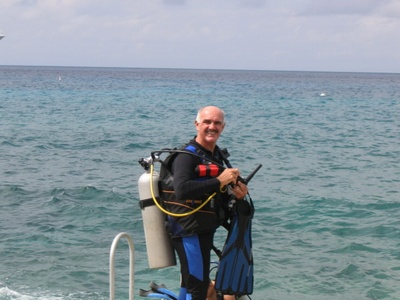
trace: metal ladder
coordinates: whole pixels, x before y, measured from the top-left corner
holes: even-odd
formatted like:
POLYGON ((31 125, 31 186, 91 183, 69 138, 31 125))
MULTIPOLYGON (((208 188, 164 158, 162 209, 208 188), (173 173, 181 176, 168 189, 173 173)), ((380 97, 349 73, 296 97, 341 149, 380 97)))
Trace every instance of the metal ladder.
POLYGON ((134 246, 133 241, 130 235, 125 232, 120 232, 114 239, 111 247, 110 254, 110 261, 109 280, 110 296, 110 300, 115 300, 115 251, 117 247, 118 243, 121 238, 124 238, 128 241, 130 257, 129 262, 129 300, 133 300, 134 280, 134 246))

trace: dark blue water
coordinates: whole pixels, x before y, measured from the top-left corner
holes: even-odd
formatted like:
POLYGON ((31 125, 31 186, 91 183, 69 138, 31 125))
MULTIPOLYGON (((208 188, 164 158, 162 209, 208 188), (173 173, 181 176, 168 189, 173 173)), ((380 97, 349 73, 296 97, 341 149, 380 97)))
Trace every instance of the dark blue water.
MULTIPOLYGON (((256 210, 253 226, 253 246, 255 261, 255 291, 252 299, 400 299, 400 255, 400 74, 388 74, 141 69, 38 67, 21 67, 1 66, 0 74, 0 299, 46 300, 51 299, 108 299, 108 272, 109 250, 114 237, 120 232, 128 232, 135 242, 135 299, 139 288, 146 288, 151 280, 164 283, 173 290, 178 290, 179 267, 156 270, 148 269, 137 186, 137 181, 143 171, 137 161, 155 149, 178 146, 195 135, 194 118, 199 107, 210 104, 220 106, 227 113, 227 124, 219 145, 229 148, 231 162, 246 175, 260 162, 264 166, 249 185, 256 210)), ((117 299, 128 299, 128 247, 122 241, 117 252, 117 299)), ((221 247, 226 233, 221 228, 215 240, 221 247)))

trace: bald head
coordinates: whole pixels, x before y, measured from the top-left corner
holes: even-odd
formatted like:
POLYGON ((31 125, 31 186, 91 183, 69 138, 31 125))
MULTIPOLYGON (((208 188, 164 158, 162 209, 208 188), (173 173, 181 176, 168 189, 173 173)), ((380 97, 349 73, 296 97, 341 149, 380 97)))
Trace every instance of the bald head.
POLYGON ((225 116, 224 112, 220 108, 213 106, 202 107, 198 112, 197 117, 195 121, 197 132, 196 141, 204 147, 212 152, 216 145, 217 141, 225 126, 225 116))
POLYGON ((222 118, 222 122, 225 123, 225 112, 221 109, 215 106, 207 106, 199 109, 197 114, 196 121, 199 122, 201 121, 202 113, 208 111, 206 112, 219 113, 222 118))

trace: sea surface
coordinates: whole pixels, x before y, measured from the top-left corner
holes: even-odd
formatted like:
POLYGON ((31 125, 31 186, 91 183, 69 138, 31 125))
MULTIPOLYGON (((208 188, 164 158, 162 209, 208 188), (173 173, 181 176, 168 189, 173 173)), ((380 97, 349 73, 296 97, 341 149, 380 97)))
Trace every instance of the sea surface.
MULTIPOLYGON (((132 236, 135 248, 134 293, 137 300, 139 288, 147 289, 151 279, 178 292, 180 268, 149 269, 148 265, 137 184, 143 169, 138 162, 140 158, 149 156, 151 151, 182 145, 195 135, 194 119, 199 107, 212 104, 225 109, 227 124, 218 144, 229 149, 231 162, 245 177, 260 162, 263 166, 248 186, 256 209, 253 224, 253 248, 255 264, 255 284, 252 299, 400 299, 400 74, 207 70, 0 66, 0 300, 16 299, 31 300, 96 300, 109 299, 109 260, 111 243, 118 233, 125 232, 132 236)), ((129 253, 126 241, 122 239, 116 251, 116 299, 128 299, 129 253)), ((217 231, 215 244, 222 248, 226 233, 224 228, 217 231)))

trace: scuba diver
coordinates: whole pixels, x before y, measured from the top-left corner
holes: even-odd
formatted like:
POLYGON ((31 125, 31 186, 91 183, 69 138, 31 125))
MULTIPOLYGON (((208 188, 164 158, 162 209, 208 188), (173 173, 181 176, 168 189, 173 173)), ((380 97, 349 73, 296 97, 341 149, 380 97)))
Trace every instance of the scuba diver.
POLYGON ((225 217, 224 209, 233 196, 237 200, 243 199, 248 193, 247 185, 237 180, 241 172, 235 168, 227 167, 221 172, 210 165, 209 160, 224 164, 224 153, 216 144, 225 126, 225 114, 222 109, 214 106, 208 106, 199 109, 195 123, 197 134, 189 143, 185 149, 200 154, 208 159, 203 159, 190 154, 178 153, 172 162, 173 188, 175 192, 171 194, 171 199, 164 200, 169 211, 180 213, 185 213, 200 205, 210 197, 213 198, 204 207, 195 213, 185 217, 178 217, 168 216, 168 230, 172 237, 172 243, 180 261, 181 281, 179 300, 206 300, 210 282, 209 275, 211 250, 212 250, 214 234, 218 226, 222 224, 225 217))
POLYGON ((229 153, 216 144, 225 127, 225 112, 216 106, 207 106, 200 109, 195 120, 197 135, 180 149, 166 149, 152 152, 150 158, 144 158, 138 161, 146 171, 139 179, 140 206, 142 213, 149 264, 149 268, 161 268, 176 265, 175 251, 179 259, 181 278, 179 296, 164 287, 151 282, 149 291, 141 290, 141 296, 164 299, 181 300, 220 300, 251 299, 247 296, 253 293, 253 262, 251 232, 251 223, 254 213, 254 205, 248 193, 247 184, 261 167, 261 163, 245 180, 241 177, 238 169, 232 167, 228 159, 229 153), (229 231, 223 250, 219 251, 213 244, 215 231, 221 225, 229 231), (215 280, 210 280, 211 249, 215 251, 219 258, 218 267, 215 280), (154 171, 154 164, 157 161, 161 163, 160 173, 154 171), (164 161, 158 157, 163 153, 170 153, 164 161))

